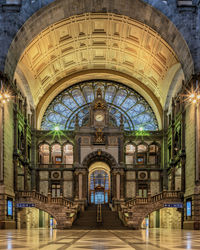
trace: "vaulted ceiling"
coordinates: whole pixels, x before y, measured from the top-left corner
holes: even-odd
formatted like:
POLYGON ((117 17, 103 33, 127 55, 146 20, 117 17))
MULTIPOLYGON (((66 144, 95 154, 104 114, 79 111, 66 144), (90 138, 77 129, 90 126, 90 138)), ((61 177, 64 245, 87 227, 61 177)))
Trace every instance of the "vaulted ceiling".
POLYGON ((125 16, 113 14, 95 14, 88 13, 71 17, 54 24, 50 26, 34 38, 24 51, 17 65, 16 74, 22 74, 27 81, 33 99, 34 105, 37 105, 46 92, 61 79, 74 73, 86 70, 101 69, 106 69, 126 74, 136 79, 152 91, 155 95, 162 106, 164 106, 170 84, 175 73, 180 65, 176 55, 170 46, 163 40, 161 36, 148 26, 125 16))

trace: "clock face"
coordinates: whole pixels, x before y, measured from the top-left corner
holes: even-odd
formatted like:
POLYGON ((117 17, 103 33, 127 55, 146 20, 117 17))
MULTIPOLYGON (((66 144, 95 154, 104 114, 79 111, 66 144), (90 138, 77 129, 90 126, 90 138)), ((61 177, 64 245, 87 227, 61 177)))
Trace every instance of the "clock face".
POLYGON ((97 122, 100 122, 104 120, 104 115, 102 114, 96 114, 95 119, 97 122))

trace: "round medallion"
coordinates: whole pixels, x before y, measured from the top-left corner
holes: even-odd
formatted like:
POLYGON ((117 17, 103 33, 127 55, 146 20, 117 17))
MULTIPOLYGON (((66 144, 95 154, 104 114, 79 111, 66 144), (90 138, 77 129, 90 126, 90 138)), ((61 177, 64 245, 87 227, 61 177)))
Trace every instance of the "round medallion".
POLYGON ((53 175, 54 178, 58 178, 59 177, 59 173, 58 172, 54 172, 53 175))
POLYGON ((146 177, 146 173, 142 172, 143 173, 139 173, 141 174, 139 175, 141 179, 145 179, 146 177))

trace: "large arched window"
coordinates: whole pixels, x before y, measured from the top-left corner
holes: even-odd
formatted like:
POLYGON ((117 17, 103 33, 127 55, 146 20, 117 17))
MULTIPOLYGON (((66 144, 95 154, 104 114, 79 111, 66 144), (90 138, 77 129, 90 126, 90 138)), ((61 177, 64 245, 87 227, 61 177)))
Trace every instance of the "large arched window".
POLYGON ((54 144, 52 147, 51 155, 52 159, 52 163, 57 164, 58 164, 62 163, 62 159, 61 146, 60 144, 54 144))
POLYGON ((63 162, 66 164, 73 164, 73 146, 70 144, 66 144, 65 146, 64 144, 63 151, 63 162))
POLYGON ((125 159, 126 164, 134 164, 135 162, 136 147, 132 144, 127 144, 126 147, 126 151, 125 149, 126 154, 125 159))
POLYGON ((42 143, 39 147, 39 162, 42 164, 49 164, 49 145, 45 143, 43 145, 42 143))
POLYGON ((149 130, 154 131, 158 129, 158 124, 155 115, 150 106, 144 98, 136 92, 120 83, 103 80, 94 80, 92 81, 82 82, 66 89, 55 98, 48 107, 43 117, 41 125, 41 129, 46 130, 52 130, 58 127, 62 130, 74 130, 76 116, 78 114, 79 126, 87 125, 89 118, 89 107, 95 98, 98 87, 101 88, 103 96, 108 105, 110 117, 110 125, 115 127, 120 126, 120 118, 123 114, 124 124, 124 129, 129 131, 134 130, 149 130))

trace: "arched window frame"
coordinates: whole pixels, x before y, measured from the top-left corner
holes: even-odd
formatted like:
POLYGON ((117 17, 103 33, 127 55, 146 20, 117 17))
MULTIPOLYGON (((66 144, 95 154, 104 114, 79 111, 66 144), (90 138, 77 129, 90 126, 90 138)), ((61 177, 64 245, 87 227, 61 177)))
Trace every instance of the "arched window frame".
POLYGON ((124 146, 125 158, 125 163, 128 164, 134 165, 135 163, 136 155, 137 145, 131 141, 127 141, 129 142, 126 142, 124 146), (128 153, 126 149, 126 147, 129 145, 133 145, 135 147, 135 151, 132 153, 128 153))
POLYGON ((38 145, 38 163, 41 164, 49 164, 50 162, 50 144, 48 142, 44 141, 42 143, 41 141, 38 145), (48 145, 49 147, 48 160, 46 163, 46 159, 44 162, 44 155, 41 154, 41 147, 45 145, 48 145))
POLYGON ((74 144, 68 141, 66 142, 62 145, 63 158, 62 156, 63 162, 63 163, 68 165, 69 163, 69 165, 73 164, 74 160, 74 144), (71 162, 67 162, 65 158, 66 155, 64 151, 65 146, 68 146, 66 145, 71 145, 72 147, 72 161, 71 162))
POLYGON ((137 144, 136 153, 136 164, 139 165, 146 165, 147 163, 147 158, 148 148, 148 144, 145 142, 141 142, 137 144), (143 151, 140 152, 138 148, 142 145, 143 145, 147 148, 145 149, 147 150, 143 151))
POLYGON ((79 122, 79 126, 82 126, 82 122, 85 121, 85 117, 89 115, 89 108, 94 99, 96 95, 97 88, 101 88, 103 97, 107 102, 109 110, 110 117, 115 117, 116 121, 115 126, 120 126, 120 118, 122 114, 124 121, 124 129, 128 131, 139 130, 142 128, 144 130, 149 130, 153 131, 158 130, 158 123, 155 115, 151 107, 145 99, 139 94, 134 90, 120 83, 114 81, 102 80, 91 80, 76 84, 66 89, 57 96, 54 99, 49 105, 44 114, 41 125, 41 129, 46 130, 54 130, 58 126, 62 130, 73 130, 75 127, 75 123, 76 117, 78 114, 79 122), (116 91, 116 95, 110 97, 111 93, 109 91, 109 87, 114 87, 116 91), (90 87, 90 92, 85 92, 86 86, 88 90, 90 87), (77 93, 81 93, 78 97, 77 93))
POLYGON ((62 158, 62 150, 63 150, 62 146, 60 142, 53 142, 51 145, 51 160, 52 164, 62 164, 63 159, 62 158), (60 147, 60 151, 59 153, 53 152, 53 148, 55 145, 59 145, 60 147))
POLYGON ((148 164, 158 166, 160 165, 161 149, 161 147, 159 143, 154 141, 153 142, 149 144, 148 155, 148 164), (151 146, 156 146, 157 148, 157 150, 155 152, 151 152, 150 149, 151 146), (150 161, 151 157, 153 158, 154 157, 155 159, 154 163, 151 159, 150 161))

